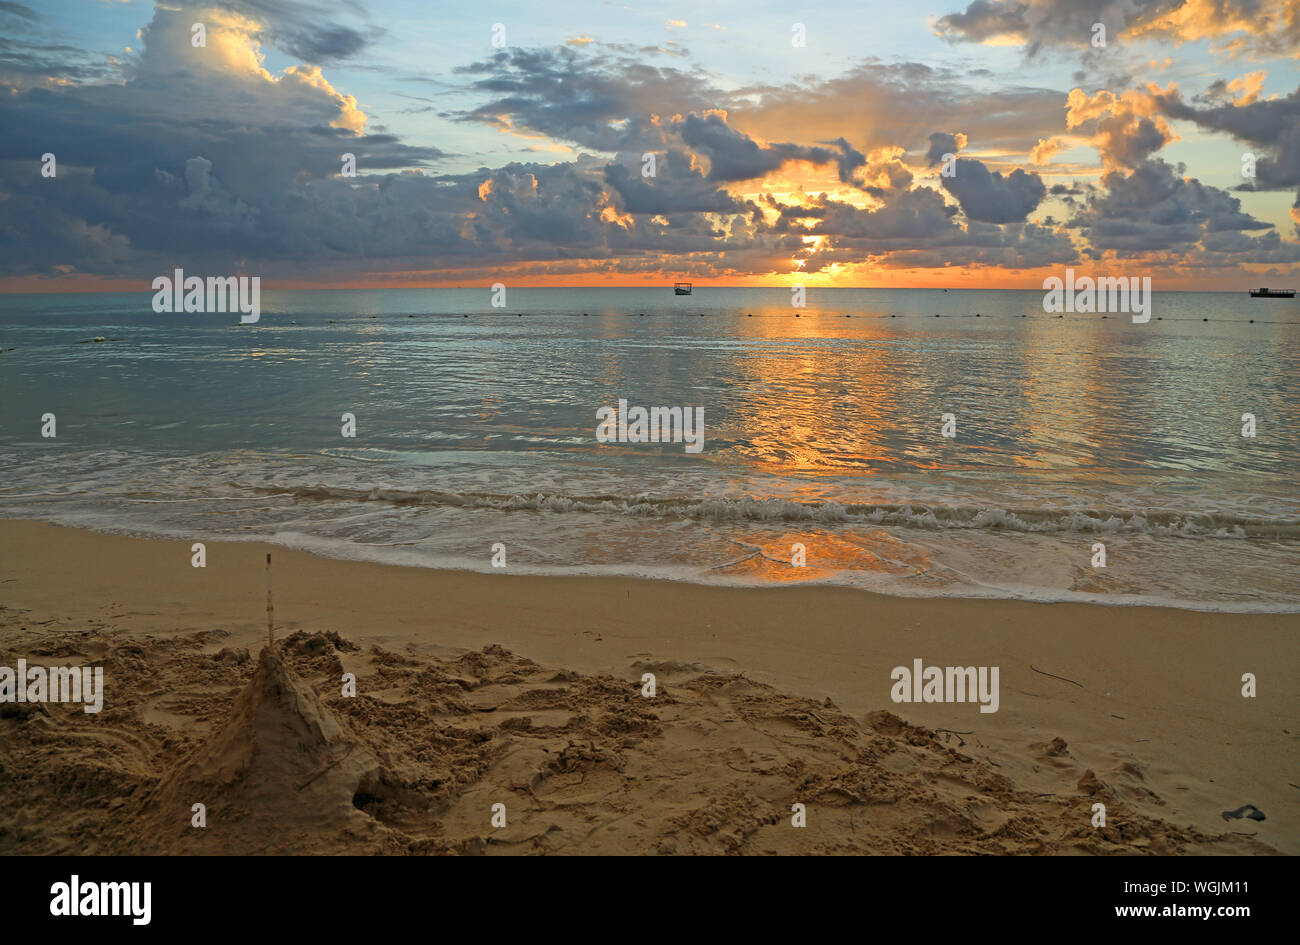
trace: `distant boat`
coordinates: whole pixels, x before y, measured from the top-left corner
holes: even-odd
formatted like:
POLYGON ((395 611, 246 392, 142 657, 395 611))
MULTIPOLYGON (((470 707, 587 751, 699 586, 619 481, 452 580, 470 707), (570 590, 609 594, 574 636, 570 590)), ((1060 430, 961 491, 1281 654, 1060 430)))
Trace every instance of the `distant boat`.
POLYGON ((680 282, 674 284, 674 294, 680 296, 692 295, 692 284, 688 282, 680 282))
POLYGON ((1294 298, 1296 294, 1295 288, 1279 289, 1272 289, 1264 287, 1257 290, 1250 290, 1249 294, 1251 298, 1294 298))

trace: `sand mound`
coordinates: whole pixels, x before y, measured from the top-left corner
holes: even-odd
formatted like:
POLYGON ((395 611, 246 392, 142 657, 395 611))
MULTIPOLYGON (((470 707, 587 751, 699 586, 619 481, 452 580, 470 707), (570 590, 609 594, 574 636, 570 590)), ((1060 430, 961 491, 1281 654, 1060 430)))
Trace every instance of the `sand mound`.
POLYGON ((355 645, 333 633, 297 633, 249 660, 219 632, 125 639, 122 633, 60 635, 62 660, 91 656, 104 665, 112 700, 97 718, 63 705, 0 717, 0 773, 7 785, 0 813, 0 853, 680 853, 1261 853, 1271 849, 1235 828, 1214 836, 1151 816, 1153 792, 1138 763, 1103 780, 1077 766, 1064 739, 1028 746, 1033 757, 1051 761, 1058 776, 1050 793, 1017 785, 990 762, 965 755, 950 738, 883 711, 858 719, 829 704, 792 696, 744 677, 679 666, 662 676, 655 698, 642 697, 638 662, 625 679, 544 667, 495 646, 440 660, 355 645), (1107 804, 1107 827, 1090 825, 1092 804, 1107 804), (207 827, 190 826, 195 803, 207 805, 207 827), (356 697, 340 693, 342 673, 356 674, 356 697), (794 805, 805 807, 806 827, 793 826, 794 805))
POLYGON ((321 847, 323 830, 341 845, 364 839, 374 823, 352 805, 362 784, 376 776, 379 765, 371 751, 344 732, 331 712, 321 705, 314 691, 293 672, 278 649, 263 648, 251 679, 236 698, 230 718, 220 730, 171 771, 143 801, 141 813, 131 820, 125 832, 132 837, 132 848, 144 853, 302 853, 321 847), (194 827, 192 806, 197 803, 205 804, 207 827, 194 827))

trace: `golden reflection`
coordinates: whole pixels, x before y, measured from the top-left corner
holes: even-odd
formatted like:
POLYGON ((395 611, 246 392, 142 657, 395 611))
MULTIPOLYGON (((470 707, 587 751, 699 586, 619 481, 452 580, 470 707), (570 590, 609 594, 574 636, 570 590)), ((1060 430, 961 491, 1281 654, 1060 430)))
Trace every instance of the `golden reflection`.
POLYGON ((822 580, 850 571, 910 578, 929 570, 931 560, 929 550, 905 543, 879 529, 858 529, 832 532, 821 527, 743 534, 738 540, 755 548, 753 552, 713 571, 718 575, 753 579, 768 583, 795 583, 822 580), (800 553, 803 564, 797 564, 800 553))
POLYGON ((745 432, 739 458, 753 467, 773 472, 844 473, 847 469, 869 474, 880 460, 894 461, 899 457, 886 443, 888 430, 912 421, 907 404, 909 393, 919 392, 920 382, 898 372, 897 354, 891 353, 898 333, 859 318, 851 329, 828 329, 827 320, 835 314, 811 309, 771 307, 756 311, 754 320, 746 319, 746 345, 730 357, 727 374, 737 379, 735 395, 728 411, 736 428, 745 432), (855 343, 841 345, 846 336, 855 343))

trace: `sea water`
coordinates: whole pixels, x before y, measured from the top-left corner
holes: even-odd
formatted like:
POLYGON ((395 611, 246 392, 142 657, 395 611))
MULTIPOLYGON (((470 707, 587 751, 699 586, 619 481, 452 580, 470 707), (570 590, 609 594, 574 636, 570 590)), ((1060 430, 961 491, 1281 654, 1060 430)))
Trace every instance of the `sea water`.
POLYGON ((1149 602, 1212 610, 1300 611, 1300 310, 1294 301, 1252 300, 1245 294, 1155 292, 1150 323, 1119 315, 1044 313, 1041 291, 809 289, 806 306, 795 309, 789 289, 660 288, 508 289, 506 308, 492 308, 490 289, 277 291, 267 282, 257 325, 228 314, 153 313, 149 293, 0 295, 0 515, 179 540, 255 539, 340 557, 489 572, 503 557, 507 572, 626 574, 702 582, 756 584, 838 583, 894 594, 1149 602), (598 442, 598 412, 621 402, 703 409, 703 449, 693 454, 678 443, 598 442), (43 415, 56 415, 56 437, 42 437, 43 415), (355 417, 355 437, 343 437, 344 413, 355 417), (1245 413, 1255 417, 1255 437, 1242 436, 1245 413))

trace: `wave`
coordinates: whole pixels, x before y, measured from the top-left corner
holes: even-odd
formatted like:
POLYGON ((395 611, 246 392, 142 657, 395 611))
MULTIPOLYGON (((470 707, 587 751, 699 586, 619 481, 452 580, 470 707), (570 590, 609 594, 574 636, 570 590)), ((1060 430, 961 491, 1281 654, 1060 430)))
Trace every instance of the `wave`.
POLYGON ((745 497, 715 497, 707 498, 601 495, 577 496, 545 492, 527 493, 454 492, 438 490, 354 489, 318 485, 294 487, 251 487, 254 492, 306 500, 386 503, 395 506, 620 515, 723 522, 781 522, 897 526, 925 529, 967 529, 1033 533, 1138 534, 1173 537, 1300 539, 1300 518, 1279 518, 1222 511, 1190 512, 1164 509, 1112 510, 1089 508, 1031 508, 1009 509, 975 505, 899 504, 813 502, 745 497))

